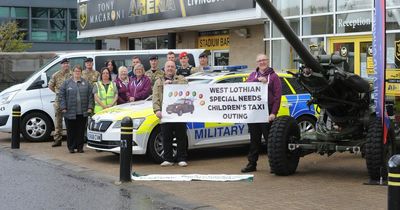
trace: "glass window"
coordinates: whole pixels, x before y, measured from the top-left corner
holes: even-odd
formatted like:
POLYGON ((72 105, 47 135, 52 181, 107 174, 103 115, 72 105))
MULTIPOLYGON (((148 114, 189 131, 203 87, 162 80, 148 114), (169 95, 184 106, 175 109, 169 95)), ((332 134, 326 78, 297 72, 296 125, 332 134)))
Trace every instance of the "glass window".
POLYGON ((358 10, 356 9, 372 9, 373 4, 371 3, 374 1, 370 0, 337 0, 337 11, 358 10))
POLYGON ((400 29, 400 9, 389 9, 391 10, 387 10, 386 15, 386 29, 389 30, 393 30, 400 29))
POLYGON ((50 33, 49 40, 52 41, 65 41, 66 39, 66 32, 64 31, 51 31, 50 33))
POLYGON ((324 54, 325 50, 324 49, 324 38, 322 37, 316 37, 314 38, 303 38, 302 42, 307 49, 314 55, 319 55, 324 54))
POLYGON ((142 49, 156 49, 157 45, 156 47, 156 37, 144 37, 146 38, 142 38, 142 49))
POLYGON ((388 0, 390 1, 386 1, 386 6, 388 7, 395 6, 399 6, 400 4, 400 0, 388 0))
POLYGON ((48 20, 40 20, 32 19, 32 28, 35 29, 48 29, 48 20))
POLYGON ((303 35, 309 35, 328 34, 332 34, 333 32, 333 16, 331 15, 326 15, 324 16, 319 16, 307 17, 303 18, 303 35))
POLYGON ((299 56, 297 54, 294 50, 286 40, 273 40, 272 43, 272 67, 278 71, 284 71, 292 69, 298 69, 298 65, 296 62, 292 61, 299 56))
POLYGON ((77 21, 70 21, 70 30, 77 30, 77 21))
POLYGON ((32 41, 47 41, 48 39, 48 32, 46 31, 32 31, 31 36, 32 41))
POLYGON ((282 16, 286 17, 289 16, 296 16, 300 14, 300 1, 298 0, 285 1, 279 0, 273 0, 273 5, 275 6, 282 16))
POLYGON ((48 18, 48 9, 44 8, 32 8, 32 17, 35 18, 48 18))
POLYGON ((287 80, 295 90, 296 92, 296 94, 301 94, 308 93, 304 88, 303 86, 302 86, 298 83, 296 78, 286 78, 287 80))
POLYGON ((75 9, 69 9, 70 14, 70 18, 73 19, 77 19, 77 10, 75 9))
POLYGON ((28 18, 29 15, 28 8, 27 8, 11 7, 11 17, 26 18, 28 18))
POLYGON ((140 38, 136 38, 134 41, 135 44, 134 47, 135 50, 142 50, 142 40, 140 38))
POLYGON ((264 38, 270 38, 270 21, 265 21, 264 24, 264 38))
POLYGON ((157 37, 157 49, 167 49, 168 47, 168 36, 161 36, 157 37))
POLYGON ((22 29, 28 29, 29 27, 29 20, 27 19, 16 19, 16 21, 18 25, 19 28, 22 29))
POLYGON ((0 7, 0 17, 9 17, 9 7, 0 7))
POLYGON ((285 78, 280 77, 282 87, 281 91, 282 89, 282 95, 289 95, 293 94, 290 88, 284 79, 285 78))
MULTIPOLYGON (((299 35, 300 31, 300 19, 298 18, 294 18, 296 19, 287 19, 286 21, 297 35, 299 35)), ((282 35, 278 28, 277 28, 275 24, 273 24, 272 31, 272 36, 275 37, 282 37, 282 35)))
POLYGON ((303 14, 312 14, 323 13, 332 12, 333 10, 333 0, 303 0, 303 14))
POLYGON ((356 32, 371 31, 372 25, 372 21, 371 12, 367 11, 369 12, 348 13, 344 14, 339 14, 338 13, 336 22, 337 26, 336 27, 337 33, 347 33, 356 32))
POLYGON ((69 34, 69 40, 72 41, 77 41, 78 40, 77 37, 77 31, 70 31, 69 34))
POLYGON ((50 9, 50 18, 54 18, 63 19, 65 18, 65 10, 63 9, 53 8, 55 9, 50 9))
POLYGON ((400 57, 396 55, 396 54, 398 47, 396 47, 396 43, 397 45, 400 41, 400 33, 390 33, 392 34, 387 34, 386 37, 387 55, 387 68, 398 69, 400 69, 400 57))
POLYGON ((62 20, 50 20, 50 29, 55 30, 65 30, 66 28, 66 21, 62 20))

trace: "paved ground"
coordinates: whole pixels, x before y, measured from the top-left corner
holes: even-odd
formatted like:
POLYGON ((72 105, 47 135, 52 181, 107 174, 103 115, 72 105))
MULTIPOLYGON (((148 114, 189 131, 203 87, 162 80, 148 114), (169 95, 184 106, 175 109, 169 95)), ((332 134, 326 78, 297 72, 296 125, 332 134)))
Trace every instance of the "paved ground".
POLYGON ((191 204, 174 196, 146 186, 138 186, 131 183, 121 185, 117 185, 112 182, 115 178, 111 179, 99 173, 94 173, 89 170, 82 168, 60 161, 44 161, 33 158, 22 151, 9 149, 0 147, 1 172, 0 175, 0 209, 10 209, 14 210, 25 209, 104 209, 156 209, 175 210, 198 209, 205 210, 210 208, 201 204, 191 204))
MULTIPOLYGON (((310 155, 300 160, 300 164, 296 174, 288 177, 278 177, 269 173, 269 168, 267 164, 267 158, 265 154, 260 157, 258 170, 255 174, 254 182, 232 182, 228 183, 200 182, 134 182, 135 185, 152 187, 164 192, 171 193, 189 202, 200 203, 222 209, 353 209, 386 209, 387 195, 387 188, 380 186, 368 186, 362 184, 368 180, 365 164, 365 160, 358 156, 350 154, 335 154, 328 158, 317 155, 310 155)), ((240 170, 246 163, 246 157, 247 147, 198 150, 189 152, 189 167, 183 168, 176 166, 168 168, 162 168, 148 160, 145 156, 134 156, 133 167, 134 171, 141 174, 164 173, 197 173, 206 174, 213 173, 238 174, 240 170)), ((39 143, 21 142, 21 149, 37 158, 49 160, 61 160, 82 167, 91 169, 100 173, 112 176, 117 180, 119 176, 119 157, 113 154, 86 149, 84 154, 68 154, 65 141, 62 147, 51 148, 51 142, 39 143)), ((11 135, 0 133, 0 146, 9 148, 11 135)))

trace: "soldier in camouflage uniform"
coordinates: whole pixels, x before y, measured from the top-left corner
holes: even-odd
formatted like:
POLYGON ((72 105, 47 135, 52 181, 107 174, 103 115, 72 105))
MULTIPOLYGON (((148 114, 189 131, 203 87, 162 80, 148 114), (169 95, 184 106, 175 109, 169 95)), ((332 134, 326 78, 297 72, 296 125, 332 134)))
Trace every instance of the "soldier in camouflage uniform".
MULTIPOLYGON (((160 165, 164 167, 167 166, 171 166, 174 164, 172 144, 173 138, 176 137, 177 143, 177 153, 176 158, 178 165, 184 167, 188 165, 186 161, 187 155, 187 144, 188 140, 186 123, 160 123, 161 129, 161 134, 163 138, 164 160, 160 165)), ((157 117, 161 119, 162 118, 162 114, 161 110, 163 101, 163 94, 164 86, 170 84, 188 84, 187 80, 181 75, 176 75, 176 64, 172 61, 167 61, 164 68, 165 70, 165 76, 158 79, 155 83, 153 89, 153 95, 152 99, 153 103, 153 110, 157 117)))
POLYGON ((48 86, 50 90, 56 93, 56 99, 54 103, 55 115, 55 122, 54 141, 51 147, 54 147, 61 146, 62 138, 62 123, 63 115, 59 105, 59 92, 60 88, 65 80, 69 79, 72 75, 69 68, 69 60, 65 58, 61 62, 61 70, 60 70, 51 76, 53 77, 49 80, 48 86))
POLYGON ((94 85, 94 83, 98 81, 100 76, 100 73, 93 68, 93 59, 91 58, 87 58, 85 61, 85 65, 86 69, 82 71, 82 78, 83 78, 88 81, 93 85, 94 85))
POLYGON ((149 58, 151 68, 145 72, 145 75, 151 79, 151 86, 153 86, 156 80, 164 77, 164 72, 159 69, 158 64, 158 56, 154 55, 149 58))

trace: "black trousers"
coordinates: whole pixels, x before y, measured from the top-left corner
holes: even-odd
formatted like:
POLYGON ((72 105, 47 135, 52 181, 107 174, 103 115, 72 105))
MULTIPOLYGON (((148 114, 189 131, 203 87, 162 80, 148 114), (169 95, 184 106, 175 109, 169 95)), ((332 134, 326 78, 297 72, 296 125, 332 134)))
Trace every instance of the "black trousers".
POLYGON ((173 141, 173 138, 176 137, 177 143, 177 148, 176 161, 186 161, 187 157, 187 141, 188 143, 187 130, 186 123, 165 123, 161 124, 161 131, 163 138, 163 144, 164 154, 163 156, 165 161, 174 162, 173 153, 173 149, 172 145, 173 141))
POLYGON ((251 164, 255 166, 257 165, 258 158, 259 156, 259 152, 261 148, 261 136, 262 138, 262 135, 267 142, 270 127, 270 123, 249 123, 248 126, 250 134, 250 146, 249 150, 248 157, 249 164, 251 164))
POLYGON ((87 117, 83 117, 83 115, 78 115, 77 114, 76 119, 66 119, 65 117, 65 122, 67 130, 67 145, 68 149, 73 150, 71 149, 76 149, 80 150, 83 149, 85 134, 84 136, 86 129, 87 117))

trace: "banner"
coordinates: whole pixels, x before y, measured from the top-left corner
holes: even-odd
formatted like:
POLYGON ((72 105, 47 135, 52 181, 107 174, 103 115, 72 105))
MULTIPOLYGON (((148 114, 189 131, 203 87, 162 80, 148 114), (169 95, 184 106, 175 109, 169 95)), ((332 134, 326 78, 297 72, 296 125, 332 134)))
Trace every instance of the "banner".
POLYGON ((140 175, 136 173, 133 173, 131 177, 133 181, 212 181, 225 182, 240 181, 244 181, 253 182, 254 177, 255 176, 251 174, 241 175, 217 174, 156 174, 144 175, 140 175))
POLYGON ((373 97, 375 101, 375 106, 376 116, 382 120, 383 130, 383 143, 386 144, 387 139, 387 135, 389 124, 389 119, 385 110, 385 79, 386 57, 386 32, 385 28, 386 18, 386 9, 385 0, 375 0, 375 5, 373 29, 373 44, 374 70, 375 76, 373 97))
POLYGON ((192 16, 236 10, 255 8, 255 3, 251 0, 168 0, 93 0, 87 1, 83 0, 79 0, 79 13, 78 13, 80 25, 79 30, 95 29, 116 26, 160 20, 175 18, 180 18, 188 16, 192 16))
POLYGON ((162 109, 162 115, 161 122, 198 122, 243 123, 254 123, 267 122, 268 118, 267 85, 262 83, 227 83, 225 84, 201 84, 179 85, 164 85, 164 91, 162 109))

